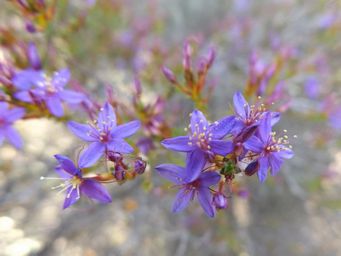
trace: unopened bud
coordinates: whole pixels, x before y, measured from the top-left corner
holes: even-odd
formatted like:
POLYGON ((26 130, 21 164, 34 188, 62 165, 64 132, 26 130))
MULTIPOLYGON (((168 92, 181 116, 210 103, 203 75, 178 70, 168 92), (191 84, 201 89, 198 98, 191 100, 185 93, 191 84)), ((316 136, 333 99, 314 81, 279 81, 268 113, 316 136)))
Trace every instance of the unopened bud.
POLYGON ((139 80, 138 76, 135 76, 134 78, 134 82, 136 93, 137 95, 141 95, 142 91, 142 88, 140 78, 139 80))
POLYGON ((226 209, 228 206, 228 201, 226 196, 221 193, 216 193, 215 195, 214 193, 213 199, 213 203, 217 210, 218 209, 226 209))
POLYGON ((207 63, 207 68, 210 68, 212 65, 215 59, 216 54, 214 48, 211 47, 209 50, 208 58, 207 63))
POLYGON ((117 152, 109 151, 107 154, 109 160, 116 163, 122 161, 123 159, 123 158, 122 154, 117 152))
POLYGON ((36 47, 34 43, 30 42, 32 43, 29 43, 27 51, 28 58, 31 65, 34 69, 39 70, 42 68, 41 61, 36 47))
POLYGON ((244 171, 247 176, 251 176, 256 173, 259 169, 259 165, 258 161, 253 161, 255 162, 251 162, 245 169, 245 171, 244 171))
POLYGON ((192 49, 189 43, 189 42, 186 41, 184 44, 183 51, 183 66, 185 70, 190 70, 191 66, 191 61, 192 49))
POLYGON ((174 83, 178 83, 177 82, 176 78, 173 72, 168 68, 164 66, 162 68, 163 75, 164 74, 168 81, 171 81, 169 82, 176 84, 174 83))
POLYGON ((115 168, 114 176, 117 181, 121 181, 125 180, 126 176, 126 173, 122 166, 118 165, 116 165, 115 168))
POLYGON ((139 157, 136 161, 135 159, 134 167, 134 171, 138 174, 143 174, 146 168, 146 162, 140 158, 139 157))

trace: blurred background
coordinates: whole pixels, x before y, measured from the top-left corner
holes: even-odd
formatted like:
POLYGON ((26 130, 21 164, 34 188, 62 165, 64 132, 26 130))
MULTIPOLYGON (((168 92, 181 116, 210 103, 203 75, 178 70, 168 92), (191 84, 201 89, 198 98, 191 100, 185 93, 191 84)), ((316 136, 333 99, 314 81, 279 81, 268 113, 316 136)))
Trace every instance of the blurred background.
MULTIPOLYGON (((210 46, 216 50, 216 59, 206 80, 212 89, 206 114, 213 120, 231 112, 231 102, 234 91, 246 89, 250 74, 250 56, 258 56, 259 66, 281 61, 280 69, 274 80, 285 83, 285 93, 281 94, 282 120, 276 129, 298 136, 291 141, 296 156, 285 163, 278 176, 270 178, 261 186, 255 176, 237 178, 239 192, 229 199, 229 208, 219 212, 215 219, 208 219, 198 204, 194 203, 181 214, 171 214, 170 209, 175 193, 154 171, 154 165, 166 162, 183 164, 183 156, 161 149, 156 140, 154 149, 144 154, 149 164, 146 173, 135 180, 121 185, 108 185, 113 198, 113 204, 103 206, 85 199, 75 206, 63 211, 62 206, 64 195, 50 189, 57 184, 53 181, 40 181, 39 176, 54 176, 55 161, 53 155, 59 153, 72 156, 81 142, 71 134, 63 123, 50 119, 42 119, 19 121, 16 125, 25 142, 24 150, 18 151, 6 143, 0 149, 0 255, 176 255, 238 255, 242 256, 289 255, 341 255, 341 113, 340 97, 341 73, 341 1, 247 0, 218 0, 209 2, 202 0, 150 0, 146 1, 128 0, 73 0, 47 1, 46 5, 53 8, 42 15, 30 15, 22 11, 16 1, 0 1, 0 59, 6 58, 10 51, 14 60, 20 53, 20 42, 35 42, 42 60, 44 69, 51 71, 67 66, 71 69, 73 86, 81 85, 89 91, 92 97, 105 100, 105 86, 113 89, 113 97, 119 100, 126 119, 130 120, 137 117, 131 104, 134 93, 134 76, 139 75, 142 85, 142 100, 146 105, 155 103, 158 96, 163 99, 162 118, 173 134, 180 134, 193 107, 193 103, 183 95, 177 93, 161 72, 162 65, 170 66, 177 76, 181 76, 182 46, 187 39, 193 42, 196 56, 206 55, 210 46), (38 30, 35 34, 26 31, 32 21, 38 30)), ((131 142, 146 136, 146 131, 133 137, 131 142)), ((87 118, 79 114, 76 119, 83 121, 87 118)))

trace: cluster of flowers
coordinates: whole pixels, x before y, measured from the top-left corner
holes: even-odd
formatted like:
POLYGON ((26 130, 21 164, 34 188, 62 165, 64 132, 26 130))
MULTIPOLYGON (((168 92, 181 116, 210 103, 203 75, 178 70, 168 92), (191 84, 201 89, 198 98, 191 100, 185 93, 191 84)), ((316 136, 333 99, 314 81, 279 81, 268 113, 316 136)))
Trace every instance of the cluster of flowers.
POLYGON ((286 135, 276 139, 276 132, 272 131, 272 127, 280 120, 280 114, 266 109, 264 105, 259 102, 254 105, 249 105, 241 93, 237 91, 233 100, 235 113, 212 123, 208 122, 202 112, 195 110, 190 114, 191 118, 189 126, 184 131, 188 131, 188 135, 163 140, 162 144, 165 148, 175 151, 186 152, 186 166, 182 167, 172 164, 162 164, 156 167, 159 174, 173 183, 180 188, 172 208, 172 212, 178 212, 187 207, 189 203, 196 196, 205 213, 210 217, 214 217, 217 209, 227 208, 228 196, 224 191, 231 191, 231 185, 236 174, 243 173, 248 176, 257 173, 260 182, 264 182, 270 169, 271 175, 276 175, 280 169, 285 159, 290 159, 294 155, 286 135))
MULTIPOLYGON (((82 151, 76 165, 68 157, 61 155, 54 155, 59 163, 55 170, 64 182, 60 185, 56 187, 66 191, 66 196, 63 207, 64 209, 74 204, 83 195, 91 199, 97 200, 102 203, 111 203, 111 197, 109 193, 101 183, 108 183, 117 182, 121 183, 134 178, 138 175, 144 173, 146 166, 146 162, 139 157, 135 158, 131 158, 125 155, 133 152, 134 150, 124 139, 134 134, 140 127, 140 121, 132 121, 125 124, 117 125, 115 112, 110 104, 106 103, 100 110, 97 120, 87 124, 83 124, 72 121, 68 122, 68 127, 71 131, 75 135, 90 145, 82 151), (102 157, 104 160, 106 172, 90 175, 91 170, 89 168, 97 164, 102 157)), ((47 179, 43 176, 42 179, 47 179)))
POLYGON ((27 54, 30 66, 23 70, 16 70, 8 65, 1 63, 0 72, 0 80, 2 85, 0 93, 0 146, 6 137, 17 149, 21 148, 23 144, 19 135, 12 127, 15 121, 22 119, 46 117, 53 116, 57 118, 64 116, 63 102, 74 106, 83 103, 89 103, 90 101, 85 94, 64 88, 69 83, 70 77, 70 73, 68 69, 62 69, 54 73, 52 77, 48 76, 42 69, 41 62, 35 45, 32 43, 27 46, 27 54))

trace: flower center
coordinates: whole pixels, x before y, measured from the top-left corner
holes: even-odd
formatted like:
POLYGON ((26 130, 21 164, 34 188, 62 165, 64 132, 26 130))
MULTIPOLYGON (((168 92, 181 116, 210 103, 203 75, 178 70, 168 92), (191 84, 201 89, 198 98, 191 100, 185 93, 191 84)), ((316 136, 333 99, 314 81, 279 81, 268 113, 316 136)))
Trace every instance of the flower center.
POLYGON ((211 147, 209 144, 212 139, 212 133, 208 132, 206 126, 201 127, 200 128, 198 124, 195 125, 195 130, 194 132, 190 134, 188 144, 191 145, 195 145, 202 149, 203 150, 208 151, 212 148, 211 147))
POLYGON ((107 133, 102 132, 101 131, 100 136, 99 138, 101 142, 108 142, 109 140, 109 134, 107 133))

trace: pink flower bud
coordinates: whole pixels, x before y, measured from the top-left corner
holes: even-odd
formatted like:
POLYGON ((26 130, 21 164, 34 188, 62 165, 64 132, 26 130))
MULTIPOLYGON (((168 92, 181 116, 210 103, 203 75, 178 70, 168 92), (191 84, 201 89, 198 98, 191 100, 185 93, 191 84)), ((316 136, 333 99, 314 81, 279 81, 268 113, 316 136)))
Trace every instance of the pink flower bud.
POLYGON ((169 82, 176 84, 174 83, 178 83, 177 82, 176 78, 173 72, 168 68, 164 66, 162 68, 163 75, 164 74, 168 81, 171 81, 169 82))

